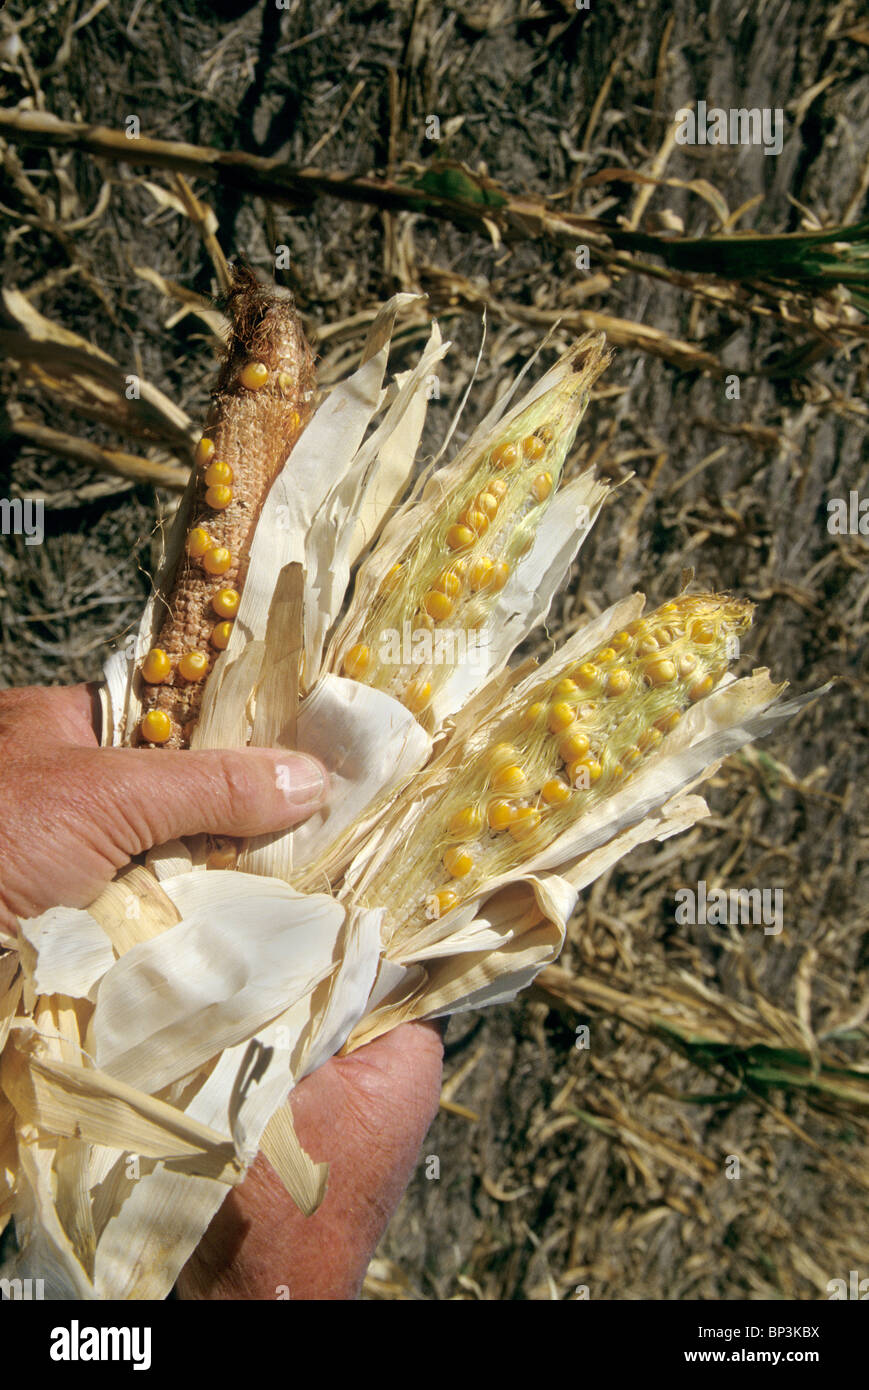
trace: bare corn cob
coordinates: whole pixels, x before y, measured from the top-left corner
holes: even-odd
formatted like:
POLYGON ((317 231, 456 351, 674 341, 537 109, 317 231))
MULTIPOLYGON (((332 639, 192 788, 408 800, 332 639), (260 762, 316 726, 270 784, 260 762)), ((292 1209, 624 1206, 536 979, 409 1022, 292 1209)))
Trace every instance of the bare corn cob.
POLYGON ((607 645, 531 691, 526 703, 495 725, 485 748, 468 749, 457 757, 455 776, 431 813, 422 816, 403 849, 399 863, 389 865, 365 890, 368 900, 387 904, 392 927, 415 931, 423 921, 444 915, 488 881, 515 870, 625 783, 675 726, 684 711, 711 692, 725 673, 728 661, 751 622, 751 604, 725 596, 704 594, 679 597, 613 636, 607 645))
POLYGON ((313 358, 291 300, 264 290, 249 271, 237 269, 226 304, 233 320, 232 335, 213 396, 213 406, 195 455, 196 471, 191 513, 192 525, 166 603, 167 613, 155 645, 141 663, 142 715, 134 741, 175 748, 187 746, 198 716, 205 680, 216 658, 228 643, 245 576, 249 546, 265 496, 311 415, 315 380, 313 358))
POLYGON ((413 541, 385 577, 361 628, 340 654, 342 674, 393 694, 418 716, 423 713, 457 661, 467 659, 469 644, 480 634, 513 570, 533 545, 537 529, 561 479, 563 467, 588 402, 590 389, 611 360, 600 335, 578 343, 569 373, 519 415, 475 455, 443 498, 430 525, 413 541))

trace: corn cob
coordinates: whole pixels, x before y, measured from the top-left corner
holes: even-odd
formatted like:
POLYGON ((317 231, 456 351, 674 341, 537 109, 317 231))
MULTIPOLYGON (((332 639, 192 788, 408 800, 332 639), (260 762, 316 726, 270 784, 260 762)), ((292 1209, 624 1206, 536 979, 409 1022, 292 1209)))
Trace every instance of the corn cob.
POLYGON ((365 888, 368 901, 389 904, 389 923, 406 931, 446 914, 488 881, 515 870, 556 839, 569 826, 623 786, 675 727, 684 711, 710 694, 726 672, 728 658, 751 623, 751 605, 724 595, 683 595, 615 634, 604 647, 532 689, 525 703, 493 726, 485 747, 459 751, 454 774, 433 815, 423 815, 405 845, 398 865, 390 866, 365 888))
POLYGON ((564 463, 589 400, 590 388, 611 360, 600 339, 591 339, 578 350, 570 372, 478 450, 444 495, 430 524, 415 538, 385 576, 361 628, 339 654, 341 674, 392 694, 420 717, 456 662, 467 658, 469 643, 481 634, 512 572, 534 543, 536 532, 561 480, 564 463))
POLYGON ((314 360, 291 300, 264 291, 249 271, 237 269, 226 306, 233 319, 232 335, 213 396, 213 406, 195 454, 191 525, 170 593, 165 596, 167 615, 154 645, 140 667, 142 714, 133 742, 176 748, 187 746, 198 716, 205 681, 219 653, 227 646, 245 577, 247 555, 257 519, 268 490, 311 415, 314 386, 314 360))

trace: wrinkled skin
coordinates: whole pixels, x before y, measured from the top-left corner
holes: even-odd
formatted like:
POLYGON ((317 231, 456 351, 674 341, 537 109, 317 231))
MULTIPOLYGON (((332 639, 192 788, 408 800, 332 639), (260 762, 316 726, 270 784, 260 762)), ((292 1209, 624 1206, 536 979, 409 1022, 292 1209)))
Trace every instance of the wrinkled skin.
MULTIPOLYGON (((98 716, 92 687, 0 690, 0 929, 14 936, 18 917, 32 917, 55 905, 87 907, 122 866, 153 845, 200 831, 242 837, 286 828, 304 819, 325 802, 327 780, 313 760, 281 750, 189 751, 100 749, 95 732, 98 716), (278 764, 291 772, 275 775, 278 764)), ((441 1032, 432 1024, 406 1024, 347 1058, 335 1058, 302 1082, 291 1097, 297 1134, 311 1157, 331 1164, 326 1198, 314 1217, 302 1218, 267 1161, 260 1155, 241 1187, 232 1190, 179 1278, 177 1292, 188 1299, 271 1299, 288 1294, 292 1299, 337 1299, 357 1297, 368 1262, 413 1171, 425 1133, 437 1110, 442 1060, 441 1032)))

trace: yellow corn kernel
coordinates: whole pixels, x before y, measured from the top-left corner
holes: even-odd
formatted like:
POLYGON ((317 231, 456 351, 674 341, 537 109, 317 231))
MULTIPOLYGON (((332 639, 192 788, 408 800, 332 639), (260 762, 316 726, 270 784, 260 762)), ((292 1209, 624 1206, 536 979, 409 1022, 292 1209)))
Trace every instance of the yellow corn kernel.
POLYGON ((516 444, 500 444, 493 449, 489 459, 495 468, 504 469, 511 467, 519 461, 519 450, 516 444))
POLYGON ((476 806, 469 806, 463 808, 452 817, 449 827, 449 834, 458 838, 469 838, 477 835, 482 828, 483 820, 482 814, 476 806))
POLYGON ((521 767, 515 764, 502 767, 496 772, 492 780, 493 788, 498 791, 512 793, 517 791, 525 785, 525 775, 521 767))
POLYGON ((549 425, 545 425, 537 429, 536 433, 541 440, 547 445, 551 444, 554 438, 554 429, 549 425))
POLYGON ((715 681, 711 675, 707 675, 688 689, 688 694, 690 701, 695 702, 703 698, 711 692, 715 685, 715 681))
POLYGON ((458 517, 459 524, 468 528, 477 536, 483 535, 489 527, 489 518, 484 512, 471 506, 464 509, 458 517))
POLYGON ((258 390, 265 386, 269 377, 268 367, 264 363, 257 361, 250 361, 242 369, 239 376, 240 383, 248 390, 258 390))
POLYGON ((534 702, 526 708, 522 716, 522 721, 523 727, 528 728, 533 727, 539 720, 542 715, 545 711, 546 707, 542 702, 534 702))
POLYGON ((401 578, 403 567, 401 563, 396 563, 390 569, 384 577, 380 585, 379 592, 382 594, 387 594, 393 592, 396 588, 401 578))
POLYGON ((455 599, 461 591, 462 579, 455 566, 442 571, 434 581, 433 588, 439 591, 451 599, 455 599))
POLYGON ((478 494, 474 501, 474 508, 480 512, 485 514, 490 521, 496 514, 499 506, 499 500, 493 493, 487 490, 478 494))
POLYGON ((599 761, 593 757, 585 757, 570 764, 567 771, 571 781, 574 785, 588 786, 599 779, 602 774, 602 767, 599 761))
POLYGON ((631 638, 627 631, 621 631, 613 636, 610 640, 612 647, 618 652, 623 651, 625 647, 630 646, 631 638))
POLYGON ((197 444, 194 456, 194 460, 197 466, 205 466, 209 463, 215 452, 215 444, 210 438, 202 437, 197 444))
POLYGON ((487 494, 494 496, 499 503, 507 493, 508 489, 507 483, 502 479, 492 479, 487 483, 486 490, 487 494))
POLYGON ((458 904, 459 900, 459 895, 451 889, 447 888, 442 888, 432 895, 431 901, 436 909, 436 920, 444 916, 458 904))
POLYGON ((195 527, 188 534, 186 544, 187 553, 192 558, 202 558, 207 551, 212 547, 213 543, 212 539, 202 527, 195 527))
POLYGON ((531 807, 519 807, 517 811, 517 816, 509 828, 510 834, 516 838, 521 838, 531 833, 539 827, 542 819, 541 813, 538 809, 531 807))
POLYGON ((142 676, 147 684, 159 684, 166 680, 171 671, 171 660, 165 651, 159 648, 154 648, 149 651, 143 662, 141 670, 142 676))
POLYGON ((654 727, 660 731, 664 735, 672 731, 681 719, 681 711, 674 711, 669 714, 655 721, 654 727))
POLYGON ((450 549, 457 550, 464 549, 472 545, 475 539, 474 532, 468 527, 464 525, 454 524, 448 530, 446 534, 446 542, 450 549))
POLYGON ((613 765, 612 770, 613 776, 616 778, 621 778, 624 774, 624 769, 621 763, 619 761, 613 765))
POLYGON ((210 463, 204 474, 204 479, 206 486, 211 487, 221 485, 228 485, 232 483, 234 476, 231 466, 223 460, 210 463))
POLYGON ((642 757, 641 749, 636 745, 630 745, 624 751, 622 755, 623 762, 629 766, 638 761, 642 757))
POLYGON ((550 707, 548 719, 548 727, 553 734, 558 734, 568 727, 574 722, 575 716, 574 708, 565 701, 555 703, 550 707))
POLYGON ((455 847, 451 847, 444 852, 443 861, 444 867, 451 876, 457 878, 465 877, 472 870, 474 862, 472 856, 465 850, 455 847))
POLYGON ((666 684, 674 680, 676 676, 676 665, 671 659, 662 659, 647 664, 644 669, 644 674, 650 685, 654 687, 666 684))
POLYGON ((613 696, 622 695, 631 688, 631 677, 629 672, 623 668, 618 668, 609 673, 606 684, 606 690, 608 695, 613 696))
POLYGON ((207 573, 214 576, 222 575, 231 568, 233 562, 231 553, 226 547, 213 546, 202 556, 202 564, 207 573))
POLYGON ((575 669, 573 673, 575 680, 580 687, 587 690, 592 688, 598 684, 600 676, 598 669, 593 663, 585 662, 575 669))
POLYGON ((468 573, 468 583, 472 592, 477 592, 485 588, 490 584, 494 569, 493 562, 489 556, 479 556, 470 566, 468 573))
POLYGON ((229 619, 235 617, 238 611, 240 596, 237 590, 227 587, 219 590, 212 598, 212 606, 215 612, 219 617, 229 619))
POLYGON ((590 744, 588 736, 581 729, 569 734, 559 743, 559 754, 565 763, 569 764, 585 756, 588 752, 590 744))
POLYGON ((699 645, 708 645, 715 641, 716 633, 716 625, 711 620, 695 620, 690 626, 689 635, 692 642, 699 645))
POLYGON ((352 679, 361 680, 364 676, 370 663, 370 648, 364 643, 357 643, 348 650, 342 661, 342 673, 352 679))
POLYGON ((207 674, 209 666, 209 659, 206 653, 198 650, 186 653, 179 659, 178 666, 179 674, 186 680, 190 682, 199 682, 207 674))
POLYGON ((224 510, 230 505, 233 499, 233 493, 231 488, 227 485, 216 485, 207 489, 205 496, 205 501, 208 506, 215 510, 224 510))
POLYGON ((500 592, 505 586, 509 577, 510 571, 510 565, 505 561, 500 561, 495 564, 493 569, 491 578, 488 587, 494 592, 500 592))
POLYGON ((170 716, 163 710, 156 709, 147 712, 142 719, 139 727, 142 738, 148 742, 159 744, 165 743, 172 734, 172 722, 170 716))
POLYGON ((212 645, 219 650, 225 650, 229 643, 232 632, 232 622, 226 621, 216 624, 211 633, 210 638, 212 645))
POLYGON ((532 482, 531 491, 538 502, 543 502, 549 497, 552 491, 552 475, 548 472, 543 472, 536 477, 532 482))
POLYGON ((607 664, 616 659, 616 652, 611 645, 599 651, 595 659, 598 665, 607 664))
POLYGON ((686 653, 679 657, 677 663, 678 672, 680 677, 685 678, 693 672, 697 664, 697 659, 692 653, 686 653))
POLYGON ((652 635, 647 635, 637 642, 636 652, 638 656, 643 657, 651 656, 657 653, 659 649, 657 639, 652 635))
POLYGON ((568 799, 571 793, 570 787, 561 778, 553 778, 544 783, 541 789, 541 795, 546 805, 560 805, 568 799))
POLYGON ((638 745, 639 749, 645 752, 650 750, 660 744, 663 736, 660 730, 656 727, 652 726, 643 733, 638 740, 638 745))
POLYGON ((507 829, 516 819, 519 809, 509 801, 501 799, 494 799, 488 803, 487 812, 487 822, 492 831, 501 831, 507 829))
POLYGON ((420 713, 428 704, 431 697, 432 689, 431 684, 424 680, 413 680, 407 685, 403 697, 403 704, 414 713, 420 713))
POLYGON ((437 621, 442 621, 451 615, 453 608, 453 601, 444 593, 436 589, 427 591, 423 599, 423 606, 428 614, 437 621))
POLYGON ((546 451, 546 446, 543 440, 539 436, 531 435, 524 439, 522 445, 523 452, 526 458, 532 461, 537 461, 543 457, 546 451))
POLYGON ((512 744, 504 742, 493 745, 488 754, 488 761, 491 768, 495 769, 515 762, 518 757, 518 752, 512 744))
POLYGON ((552 693, 561 699, 569 698, 578 694, 579 687, 571 678, 563 678, 556 683, 552 693))

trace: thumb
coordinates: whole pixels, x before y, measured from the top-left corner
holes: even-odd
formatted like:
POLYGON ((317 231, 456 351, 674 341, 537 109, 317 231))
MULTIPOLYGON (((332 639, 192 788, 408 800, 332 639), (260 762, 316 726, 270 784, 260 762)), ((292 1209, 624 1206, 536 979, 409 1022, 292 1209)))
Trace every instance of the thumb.
POLYGON ((0 821, 0 907, 20 917, 34 916, 54 905, 86 906, 132 857, 169 840, 202 832, 244 837, 288 829, 324 804, 328 774, 317 761, 301 753, 259 748, 228 751, 190 751, 64 748, 7 759, 0 780, 10 792, 11 814, 0 821))

